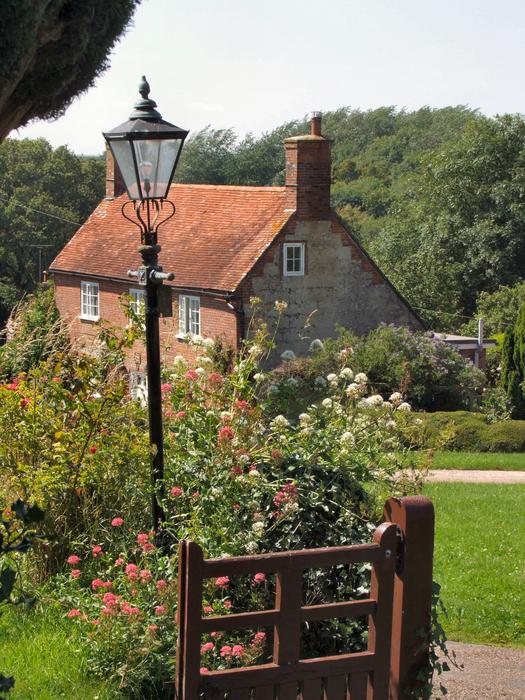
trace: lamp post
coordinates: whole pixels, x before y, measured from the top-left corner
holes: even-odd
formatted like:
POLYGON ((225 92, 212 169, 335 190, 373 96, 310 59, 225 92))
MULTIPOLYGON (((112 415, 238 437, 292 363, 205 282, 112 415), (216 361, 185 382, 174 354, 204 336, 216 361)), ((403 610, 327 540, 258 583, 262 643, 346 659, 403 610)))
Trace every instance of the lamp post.
POLYGON ((151 452, 152 508, 153 529, 158 533, 165 514, 159 502, 164 474, 161 385, 159 319, 159 289, 165 280, 173 280, 173 273, 164 273, 158 263, 158 255, 161 249, 157 241, 158 228, 175 214, 175 205, 166 199, 184 141, 189 132, 161 119, 155 102, 149 98, 150 87, 144 75, 138 88, 142 99, 136 102, 128 121, 103 134, 122 176, 129 198, 122 206, 122 215, 141 230, 141 245, 139 249, 143 263, 137 271, 129 271, 128 275, 137 279, 139 285, 145 287, 145 319, 149 432, 151 452))

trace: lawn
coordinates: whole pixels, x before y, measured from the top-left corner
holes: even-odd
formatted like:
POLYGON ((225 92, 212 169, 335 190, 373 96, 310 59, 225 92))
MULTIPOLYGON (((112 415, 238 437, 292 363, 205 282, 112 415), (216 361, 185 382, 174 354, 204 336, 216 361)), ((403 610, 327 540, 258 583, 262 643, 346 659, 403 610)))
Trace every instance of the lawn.
POLYGON ((492 453, 486 452, 478 453, 445 451, 435 453, 432 468, 437 469, 483 470, 498 470, 525 471, 525 453, 492 453))
POLYGON ((449 638, 456 641, 525 647, 525 520, 524 516, 525 485, 436 483, 426 485, 424 493, 433 500, 436 512, 435 579, 442 585, 442 599, 448 611, 448 618, 442 621, 449 638))
POLYGON ((0 658, 0 672, 15 676, 15 688, 8 694, 9 700, 52 700, 78 698, 84 700, 116 700, 122 697, 110 684, 89 676, 82 659, 74 648, 71 622, 62 619, 60 612, 50 610, 45 613, 38 610, 28 611, 18 608, 3 608, 0 618, 0 635, 2 651, 0 658))

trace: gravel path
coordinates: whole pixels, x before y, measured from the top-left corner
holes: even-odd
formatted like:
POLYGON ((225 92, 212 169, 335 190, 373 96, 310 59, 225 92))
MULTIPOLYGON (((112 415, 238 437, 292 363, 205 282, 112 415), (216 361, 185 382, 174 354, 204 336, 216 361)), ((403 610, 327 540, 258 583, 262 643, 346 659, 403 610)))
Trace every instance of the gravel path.
MULTIPOLYGON (((448 642, 449 653, 455 652, 457 662, 465 667, 461 669, 454 668, 441 676, 449 694, 444 697, 453 700, 525 700, 525 650, 448 642)), ((440 698, 439 691, 434 691, 435 698, 440 698)))
POLYGON ((425 480, 431 482, 456 482, 479 483, 495 483, 508 484, 525 483, 525 471, 480 470, 430 470, 425 480))

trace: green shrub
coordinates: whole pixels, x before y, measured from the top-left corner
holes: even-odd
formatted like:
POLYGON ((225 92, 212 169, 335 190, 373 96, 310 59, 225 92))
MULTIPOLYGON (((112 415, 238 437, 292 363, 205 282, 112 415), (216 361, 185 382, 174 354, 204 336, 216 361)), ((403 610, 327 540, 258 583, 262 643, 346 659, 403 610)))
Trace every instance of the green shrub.
POLYGON ((481 451, 494 452, 521 452, 525 451, 525 421, 519 420, 511 420, 491 424, 486 427, 482 434, 481 451))

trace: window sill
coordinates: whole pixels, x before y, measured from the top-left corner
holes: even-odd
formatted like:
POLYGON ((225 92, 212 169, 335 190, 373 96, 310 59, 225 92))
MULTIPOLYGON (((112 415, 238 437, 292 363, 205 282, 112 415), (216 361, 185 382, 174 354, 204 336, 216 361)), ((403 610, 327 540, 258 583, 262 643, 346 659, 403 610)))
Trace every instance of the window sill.
POLYGON ((78 320, 94 323, 98 322, 100 319, 100 317, 96 317, 84 316, 80 315, 78 318, 80 319, 78 320))
POLYGON ((305 272, 284 272, 283 275, 285 277, 294 277, 305 276, 304 273, 305 272))

